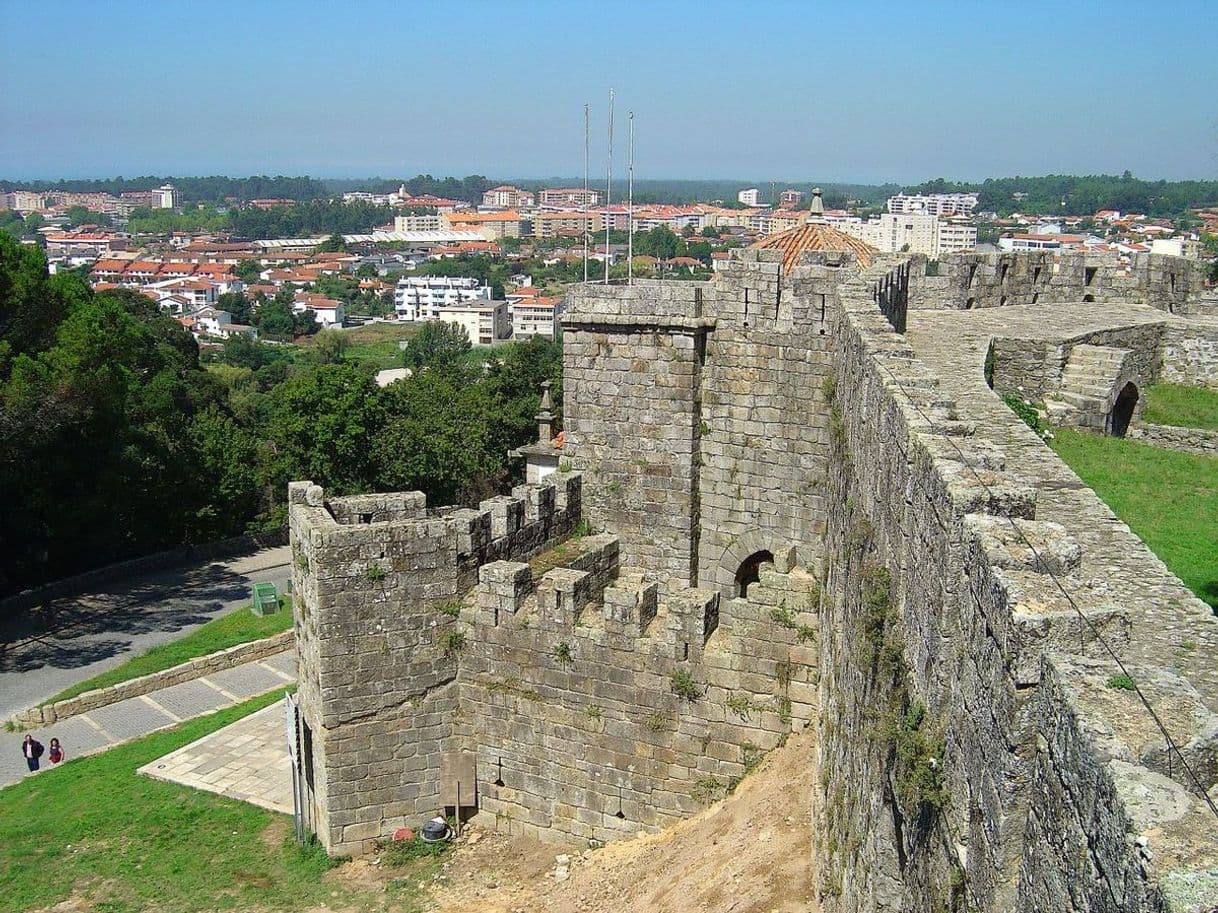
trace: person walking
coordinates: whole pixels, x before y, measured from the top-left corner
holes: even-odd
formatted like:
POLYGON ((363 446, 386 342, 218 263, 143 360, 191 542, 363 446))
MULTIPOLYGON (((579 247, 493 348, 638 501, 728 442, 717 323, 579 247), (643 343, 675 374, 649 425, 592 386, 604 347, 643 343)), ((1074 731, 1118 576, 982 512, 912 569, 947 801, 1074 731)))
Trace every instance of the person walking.
POLYGON ((44 751, 44 746, 30 735, 27 734, 23 742, 23 755, 26 759, 29 770, 32 772, 39 770, 40 764, 39 760, 44 751))
POLYGON ((57 765, 63 761, 64 757, 64 753, 58 738, 51 738, 48 750, 48 759, 53 765, 57 765))

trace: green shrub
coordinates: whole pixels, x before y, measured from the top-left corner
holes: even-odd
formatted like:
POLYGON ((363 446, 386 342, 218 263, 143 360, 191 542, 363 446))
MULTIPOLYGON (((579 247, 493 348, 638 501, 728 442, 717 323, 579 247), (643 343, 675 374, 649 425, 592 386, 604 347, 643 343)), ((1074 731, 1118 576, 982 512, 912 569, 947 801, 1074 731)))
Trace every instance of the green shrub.
POLYGON ((564 642, 559 642, 553 647, 552 654, 556 661, 561 665, 569 665, 573 660, 572 652, 568 643, 564 642))
POLYGON ((446 659, 455 659, 465 649, 466 643, 466 636, 464 632, 455 629, 445 631, 440 634, 439 641, 443 654, 446 659))
POLYGON ((1028 427, 1039 434, 1044 432, 1043 425, 1039 414, 1035 407, 1013 393, 1002 394, 1002 400, 1028 427))
POLYGON ((1117 674, 1108 678, 1107 685, 1110 689, 1131 691, 1135 691, 1136 687, 1132 678, 1125 674, 1117 674))
POLYGON ((672 691, 680 698, 691 701, 696 700, 700 694, 697 686, 688 670, 679 668, 672 671, 671 678, 672 691))

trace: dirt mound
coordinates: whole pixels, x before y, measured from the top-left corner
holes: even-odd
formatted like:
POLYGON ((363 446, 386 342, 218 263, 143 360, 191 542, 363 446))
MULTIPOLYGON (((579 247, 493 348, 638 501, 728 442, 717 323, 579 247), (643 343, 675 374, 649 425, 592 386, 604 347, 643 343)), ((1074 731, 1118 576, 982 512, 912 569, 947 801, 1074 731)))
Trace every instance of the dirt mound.
POLYGON ((495 834, 475 834, 462 840, 444 866, 446 877, 432 892, 433 906, 444 913, 535 913, 692 913, 808 913, 819 909, 813 892, 811 838, 814 734, 808 731, 792 737, 784 747, 769 754, 732 794, 693 818, 663 832, 614 843, 600 849, 563 851, 562 846, 495 834), (558 866, 560 854, 570 857, 566 866, 558 866))

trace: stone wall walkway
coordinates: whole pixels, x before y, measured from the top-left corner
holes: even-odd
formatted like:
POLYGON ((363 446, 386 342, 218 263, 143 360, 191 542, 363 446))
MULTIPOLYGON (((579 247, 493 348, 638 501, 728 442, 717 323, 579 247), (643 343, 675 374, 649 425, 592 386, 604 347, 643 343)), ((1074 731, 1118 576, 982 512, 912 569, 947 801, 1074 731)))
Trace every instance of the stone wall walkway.
POLYGON ((918 355, 938 374, 941 392, 956 399, 961 419, 978 423, 979 435, 1000 445, 1006 456, 1008 471, 1038 489, 1036 519, 1060 522, 1082 548, 1082 564, 1067 576, 1066 587, 1081 606, 1092 607, 1110 604, 1115 594, 1121 594, 1120 608, 1127 610, 1132 624, 1130 643, 1123 648, 1123 660, 1168 668, 1196 688, 1210 710, 1218 713, 1218 642, 1208 606, 1195 597, 1115 514, 1035 433, 1013 418, 1010 409, 985 385, 983 365, 990 338, 996 335, 1059 339, 1116 326, 1179 320, 1149 307, 1086 304, 1073 307, 1033 305, 958 311, 910 311, 907 338, 918 355))
MULTIPOLYGON (((205 677, 185 682, 62 720, 50 726, 19 732, 0 732, 0 789, 30 775, 20 750, 25 734, 31 734, 46 747, 52 737, 59 739, 69 759, 103 751, 123 742, 238 703, 294 683, 296 676, 295 650, 287 650, 264 659, 229 668, 205 677)), ((40 773, 53 772, 44 753, 40 773)))

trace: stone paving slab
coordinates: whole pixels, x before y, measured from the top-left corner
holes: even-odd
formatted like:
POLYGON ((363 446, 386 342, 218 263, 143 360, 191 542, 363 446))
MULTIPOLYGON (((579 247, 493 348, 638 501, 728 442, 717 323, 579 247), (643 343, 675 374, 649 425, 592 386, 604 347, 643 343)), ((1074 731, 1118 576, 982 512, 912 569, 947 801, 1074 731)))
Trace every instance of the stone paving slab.
POLYGON ((180 719, 185 719, 210 712, 225 706, 230 702, 217 691, 198 679, 181 683, 156 692, 151 696, 155 702, 180 719))
POLYGON ((252 697, 285 684, 285 680, 270 669, 265 668, 257 662, 253 662, 230 668, 208 675, 206 680, 241 699, 252 697))
POLYGON ((84 719, 93 721, 117 741, 123 741, 162 728, 178 721, 163 710, 158 709, 146 702, 140 696, 118 702, 82 715, 84 719))
MULTIPOLYGON (((59 738, 64 747, 69 763, 75 758, 99 752, 148 733, 176 725, 178 721, 203 715, 291 684, 281 669, 295 670, 295 655, 293 649, 261 661, 256 661, 216 674, 211 680, 224 676, 225 685, 219 686, 233 697, 227 697, 202 679, 177 685, 100 708, 87 714, 67 718, 48 726, 27 731, 47 746, 51 737, 59 738)), ((21 752, 21 745, 26 732, 0 732, 0 790, 30 775, 21 752)), ((288 811, 291 812, 290 768, 284 767, 289 773, 287 792, 288 811)), ((44 756, 40 774, 53 770, 44 756)), ((279 731, 282 742, 282 710, 280 706, 279 731)), ((282 749, 286 759, 286 745, 282 749)))
POLYGON ((297 657, 294 649, 268 657, 262 661, 263 665, 268 666, 287 676, 294 681, 297 675, 297 657))
POLYGON ((286 745, 283 701, 279 701, 140 768, 138 773, 158 779, 178 783, 254 804, 274 811, 291 814, 293 810, 291 775, 291 764, 286 745))

